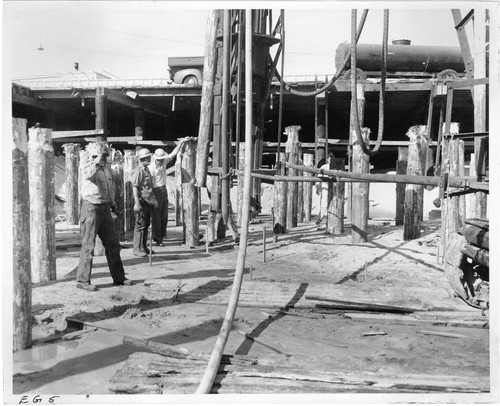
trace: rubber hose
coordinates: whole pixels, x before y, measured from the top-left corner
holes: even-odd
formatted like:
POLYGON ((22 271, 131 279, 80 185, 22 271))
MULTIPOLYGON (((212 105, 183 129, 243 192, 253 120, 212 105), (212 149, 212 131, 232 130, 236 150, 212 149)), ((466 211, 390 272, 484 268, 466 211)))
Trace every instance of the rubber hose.
MULTIPOLYGON (((330 89, 338 79, 340 75, 344 70, 349 60, 350 55, 348 53, 345 58, 341 69, 332 78, 329 82, 322 87, 314 91, 308 92, 301 92, 294 89, 287 83, 283 79, 280 75, 276 69, 275 74, 276 77, 289 93, 300 96, 315 96, 324 92, 330 89)), ((361 34, 369 10, 365 9, 363 12, 357 32, 355 40, 355 43, 357 43, 361 34)))
POLYGON ((365 154, 373 157, 378 151, 381 145, 383 139, 384 123, 384 113, 385 91, 387 65, 388 43, 388 32, 389 12, 388 8, 384 10, 383 40, 382 45, 382 69, 381 86, 379 96, 379 124, 376 144, 373 150, 369 149, 362 138, 359 120, 359 114, 357 104, 357 90, 356 67, 356 44, 354 40, 356 39, 355 29, 357 21, 357 11, 353 8, 351 16, 351 72, 353 72, 351 76, 351 115, 353 119, 353 124, 356 135, 357 141, 365 154))

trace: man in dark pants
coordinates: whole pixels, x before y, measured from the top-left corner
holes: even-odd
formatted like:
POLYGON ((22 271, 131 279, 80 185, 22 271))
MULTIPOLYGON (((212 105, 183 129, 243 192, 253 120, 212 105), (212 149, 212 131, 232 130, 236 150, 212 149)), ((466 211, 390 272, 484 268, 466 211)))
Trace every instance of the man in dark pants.
POLYGON ((96 236, 99 236, 103 244, 110 272, 115 285, 132 285, 132 281, 126 279, 122 262, 120 256, 120 249, 119 242, 111 215, 111 211, 115 212, 114 190, 111 172, 106 165, 109 152, 107 145, 102 142, 89 145, 88 149, 91 157, 82 167, 82 186, 81 190, 82 200, 80 219, 82 238, 82 245, 77 275, 77 288, 89 291, 95 291, 99 289, 90 283, 90 279, 95 245, 96 236))
POLYGON ((134 231, 133 252, 135 256, 144 257, 149 254, 148 241, 148 230, 151 220, 152 208, 159 206, 153 191, 153 182, 151 174, 148 167, 151 161, 151 157, 152 153, 147 148, 143 148, 138 151, 137 156, 139 160, 139 165, 134 171, 132 178, 132 184, 134 200, 134 211, 136 219, 134 231))
POLYGON ((169 163, 175 158, 183 144, 191 137, 180 139, 180 142, 169 155, 161 148, 157 148, 148 167, 153 180, 153 191, 158 202, 158 206, 152 210, 152 227, 153 239, 158 246, 163 246, 163 240, 166 236, 166 231, 168 219, 168 194, 166 186, 167 178, 166 170, 169 163))

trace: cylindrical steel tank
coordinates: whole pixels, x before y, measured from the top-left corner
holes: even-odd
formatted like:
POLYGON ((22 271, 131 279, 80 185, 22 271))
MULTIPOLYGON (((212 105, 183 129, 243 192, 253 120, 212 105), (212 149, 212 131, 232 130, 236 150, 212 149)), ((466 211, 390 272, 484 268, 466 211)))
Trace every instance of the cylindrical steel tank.
MULTIPOLYGON (((465 68, 460 48, 456 47, 434 46, 400 45, 388 44, 387 72, 440 72, 446 69, 452 69, 459 73, 465 72, 465 68)), ((382 48, 381 44, 358 44, 356 49, 357 59, 357 68, 366 72, 375 71, 381 71, 382 65, 382 48)), ((341 43, 336 50, 335 63, 337 72, 341 69, 344 59, 350 52, 350 43, 341 43)), ((350 61, 349 59, 346 69, 350 69, 350 61)))

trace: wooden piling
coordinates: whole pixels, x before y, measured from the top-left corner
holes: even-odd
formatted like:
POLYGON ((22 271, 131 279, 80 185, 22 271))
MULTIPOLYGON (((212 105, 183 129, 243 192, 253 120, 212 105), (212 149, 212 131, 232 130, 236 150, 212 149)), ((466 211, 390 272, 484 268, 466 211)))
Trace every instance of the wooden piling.
POLYGON ((195 186, 196 179, 195 178, 196 152, 196 143, 193 139, 185 142, 181 165, 182 169, 182 192, 183 212, 185 236, 185 244, 190 247, 198 247, 199 243, 199 219, 198 198, 199 188, 195 186))
POLYGON ((55 221, 55 215, 54 211, 55 203, 54 158, 54 152, 52 144, 52 133, 51 129, 35 128, 29 128, 28 156, 29 183, 30 205, 31 261, 32 279, 33 283, 56 280, 55 221))
MULTIPOLYGON (((352 196, 351 203, 352 214, 351 212, 352 243, 362 243, 367 241, 367 231, 369 211, 369 183, 365 182, 351 183, 352 196)), ((370 173, 370 167, 369 156, 364 153, 357 141, 353 142, 352 165, 352 172, 357 173, 370 173)), ((367 128, 361 128, 361 132, 364 142, 369 145, 370 130, 367 128)), ((352 134, 353 139, 355 139, 355 134, 352 134)))
POLYGON ((79 165, 79 144, 67 143, 63 145, 65 156, 65 186, 66 190, 65 196, 65 200, 66 223, 70 225, 77 225, 79 222, 79 187, 78 183, 79 165))
POLYGON ((211 129, 214 83, 215 79, 217 55, 216 38, 217 32, 218 10, 210 10, 207 20, 205 40, 205 45, 203 74, 203 78, 199 131, 198 135, 196 173, 196 183, 198 187, 205 187, 207 171, 211 129))
POLYGON ((132 182, 132 176, 135 169, 138 165, 138 160, 135 153, 135 150, 124 150, 125 156, 124 154, 123 173, 124 187, 123 191, 124 195, 124 232, 133 231, 135 226, 134 201, 133 195, 132 182))
MULTIPOLYGON (((466 214, 465 218, 475 218, 476 216, 476 197, 474 193, 473 193, 466 195, 466 214)), ((472 177, 476 175, 475 160, 475 153, 471 153, 470 155, 469 168, 469 172, 467 176, 471 176, 472 177)))
MULTIPOLYGON (((312 194, 313 184, 309 182, 304 183, 303 191, 304 211, 304 222, 311 222, 312 202, 312 194)), ((304 166, 313 167, 314 154, 304 153, 304 166)), ((312 173, 308 172, 304 172, 304 176, 312 177, 312 173)))
MULTIPOLYGON (((287 208, 286 227, 288 230, 297 226, 298 193, 298 186, 297 182, 289 182, 287 189, 287 208)), ((288 156, 287 162, 294 164, 298 164, 299 160, 299 150, 300 146, 298 132, 300 130, 300 126, 290 126, 285 128, 285 131, 288 136, 286 144, 286 152, 288 156)), ((288 173, 289 176, 297 176, 298 170, 294 168, 289 168, 288 173)))
MULTIPOLYGON (((464 211, 464 196, 453 196, 445 199, 447 218, 446 225, 448 233, 451 232, 457 232, 465 224, 463 224, 465 212, 464 211)), ((450 176, 463 176, 464 144, 463 140, 457 139, 451 139, 448 143, 448 166, 447 171, 450 176)))
MULTIPOLYGON (((395 226, 403 225, 404 221, 404 206, 405 198, 406 184, 400 183, 396 183, 396 205, 395 226)), ((406 175, 407 171, 408 163, 408 147, 398 147, 398 159, 396 162, 396 174, 406 175)))
POLYGON ((96 88, 95 105, 95 130, 102 129, 103 131, 102 135, 96 135, 96 141, 107 141, 107 130, 108 126, 107 121, 107 97, 105 94, 105 89, 101 87, 96 88))
MULTIPOLYGON (((331 184, 332 192, 332 196, 329 200, 327 214, 327 233, 335 235, 342 234, 344 231, 344 213, 345 191, 345 182, 336 182, 331 184)), ((345 170, 345 162, 344 158, 333 158, 330 163, 330 168, 340 170, 345 170)))
MULTIPOLYGON (((273 230, 275 235, 282 234, 286 233, 287 205, 287 182, 277 181, 274 184, 274 202, 273 206, 274 214, 274 223, 273 230)), ((284 164, 286 157, 286 153, 282 152, 280 154, 280 168, 278 172, 279 175, 285 176, 286 168, 284 164)))
POLYGON ((125 228, 124 223, 125 223, 124 214, 124 179, 123 156, 121 152, 116 149, 113 154, 111 166, 111 170, 113 181, 114 186, 116 210, 117 214, 115 220, 115 229, 119 240, 123 240, 125 236, 124 232, 125 228))
MULTIPOLYGON (((419 238, 421 234, 421 212, 423 205, 423 187, 420 185, 406 184, 404 212, 404 226, 403 237, 405 241, 419 238)), ((410 139, 408 150, 408 162, 407 175, 424 176, 428 144, 428 138, 427 126, 412 126, 408 131, 407 135, 410 139)))
POLYGON ((12 123, 13 146, 12 151, 13 208, 13 285, 14 289, 13 296, 13 352, 31 347, 32 337, 32 316, 31 309, 32 299, 31 282, 30 223, 30 205, 28 171, 27 140, 27 119, 13 118, 12 123))

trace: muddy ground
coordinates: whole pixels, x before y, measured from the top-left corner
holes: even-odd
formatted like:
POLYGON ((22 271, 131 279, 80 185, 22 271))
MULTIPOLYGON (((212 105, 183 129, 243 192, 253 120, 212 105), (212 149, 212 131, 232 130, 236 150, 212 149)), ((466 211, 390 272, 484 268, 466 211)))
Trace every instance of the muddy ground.
MULTIPOLYGON (((442 394, 489 393, 490 329, 482 327, 487 318, 454 296, 437 257, 440 235, 440 222, 423 222, 422 237, 412 241, 403 241, 403 228, 386 221, 370 221, 369 243, 351 244, 349 223, 343 235, 330 236, 311 223, 303 223, 274 242, 271 233, 272 217, 262 214, 251 223, 242 291, 234 325, 224 352, 230 354, 252 355, 264 360, 284 357, 278 364, 305 370, 334 371, 356 376, 408 377, 409 384, 417 377, 443 382, 460 380, 462 387, 442 385, 442 394), (461 320, 463 325, 412 324, 395 320, 400 315, 388 314, 389 321, 379 318, 387 313, 330 309, 321 306, 330 304, 322 298, 402 306, 421 312, 413 318, 461 320), (263 227, 267 227, 266 262, 263 257, 263 227), (258 338, 259 342, 243 337, 241 331, 258 338), (457 337, 434 335, 429 332, 452 333, 457 337), (348 316, 354 313, 367 316, 361 319, 348 316)), ((165 247, 155 247, 152 265, 147 258, 133 257, 130 236, 122 244, 122 256, 127 276, 135 286, 114 287, 104 257, 95 257, 92 280, 101 290, 91 293, 77 289, 75 283, 80 237, 78 227, 59 223, 57 229, 57 281, 39 284, 33 287, 34 348, 14 354, 13 394, 21 395, 27 393, 94 396, 112 393, 112 380, 131 354, 141 350, 123 343, 124 336, 146 339, 210 354, 222 324, 235 270, 238 247, 228 238, 215 244, 207 252, 204 245, 195 250, 182 245, 182 227, 175 227, 171 217, 165 247), (82 328, 84 333, 71 339, 46 341, 82 328)), ((332 392, 364 392, 356 387, 332 386, 332 392)), ((402 393, 427 393, 425 385, 418 389, 410 385, 402 393)), ((295 392, 290 383, 282 392, 295 392)), ((164 393, 176 393, 175 388, 164 388, 164 393)), ((433 386, 429 392, 440 392, 433 386)))

